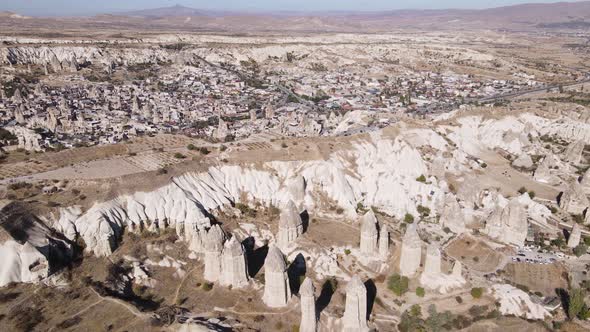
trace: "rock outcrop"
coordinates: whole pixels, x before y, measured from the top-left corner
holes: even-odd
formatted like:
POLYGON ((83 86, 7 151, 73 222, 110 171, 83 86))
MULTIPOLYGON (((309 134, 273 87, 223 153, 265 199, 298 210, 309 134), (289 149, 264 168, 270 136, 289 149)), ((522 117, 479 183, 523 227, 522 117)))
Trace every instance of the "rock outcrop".
POLYGON ((376 217, 373 211, 369 210, 362 218, 361 222, 360 239, 360 253, 368 257, 373 257, 378 251, 378 226, 376 217))
POLYGON ((580 215, 590 206, 590 202, 586 196, 582 187, 576 180, 572 180, 568 185, 566 189, 562 194, 559 201, 559 207, 567 212, 572 214, 576 214, 580 215))
POLYGON ((279 248, 274 245, 271 245, 264 263, 264 270, 265 282, 263 300, 266 305, 272 308, 285 307, 290 299, 291 295, 288 276, 287 272, 287 268, 284 255, 279 248))
POLYGON ((0 201, 0 288, 12 282, 38 282, 59 270, 71 260, 72 248, 69 242, 64 238, 59 237, 40 220, 28 212, 28 208, 22 204, 4 202, 0 201))
POLYGON ((519 246, 523 246, 528 232, 527 211, 517 199, 513 199, 503 208, 499 205, 488 219, 485 226, 484 233, 496 240, 503 243, 519 246))
POLYGON ((417 232, 416 228, 416 224, 410 224, 407 228, 403 238, 401 247, 400 266, 400 274, 403 276, 411 276, 415 274, 420 266, 420 264, 422 253, 422 242, 417 232))
POLYGON ((224 245, 222 257, 222 261, 221 284, 227 286, 231 286, 234 288, 239 288, 248 284, 248 274, 246 254, 244 248, 241 243, 237 240, 235 236, 232 236, 224 245))
POLYGON ((581 140, 577 140, 569 145, 566 150, 565 153, 565 161, 567 161, 571 163, 576 165, 580 163, 582 160, 582 154, 585 146, 585 142, 581 140))
POLYGON ((541 304, 533 302, 527 293, 511 285, 505 284, 497 284, 492 286, 492 293, 494 297, 499 304, 499 310, 502 315, 513 315, 519 317, 523 317, 527 319, 542 320, 551 315, 541 304))
POLYGON ((389 231, 387 225, 382 225, 379 234, 379 255, 382 260, 386 260, 389 255, 389 231))
POLYGON ((568 240, 567 245, 570 248, 574 248, 578 246, 580 242, 581 238, 581 227, 576 222, 573 226, 572 231, 570 232, 568 240))
POLYGON ((515 167, 525 169, 530 169, 534 164, 532 158, 527 153, 523 153, 511 163, 515 167))
POLYGON ((225 233, 219 225, 213 225, 206 234, 203 239, 204 259, 204 277, 207 281, 214 282, 220 280, 222 272, 222 252, 224 247, 225 233))
POLYGON ((451 290, 464 286, 466 282, 462 275, 461 266, 460 262, 456 261, 450 274, 443 273, 441 267, 441 252, 439 246, 433 243, 429 245, 427 249, 424 270, 420 278, 420 282, 426 289, 435 290, 441 293, 447 293, 451 290))
POLYGON ((367 291, 365 286, 359 277, 355 274, 349 282, 346 289, 346 301, 343 319, 343 332, 362 332, 369 331, 367 323, 367 291))
POLYGON ((427 248, 423 275, 428 275, 432 276, 437 275, 441 273, 441 253, 437 244, 430 244, 427 248))
POLYGON ((310 278, 306 278, 300 287, 299 293, 300 293, 301 321, 299 328, 299 332, 317 332, 317 318, 315 300, 315 288, 311 279, 310 278))
POLYGON ((279 226, 277 241, 278 245, 282 250, 286 250, 290 245, 294 241, 303 234, 303 223, 301 217, 297 208, 294 202, 291 199, 287 204, 282 210, 280 215, 279 226))
POLYGON ((588 169, 581 179, 580 185, 587 196, 590 196, 590 169, 588 169))
POLYGON ((444 207, 439 221, 442 227, 447 227, 454 233, 460 234, 466 231, 465 224, 465 216, 461 208, 454 195, 450 193, 446 195, 444 207))
POLYGON ((553 155, 547 155, 539 165, 534 173, 534 180, 539 182, 546 183, 551 185, 555 185, 560 183, 560 179, 556 176, 552 174, 551 169, 557 167, 561 164, 559 160, 553 155))

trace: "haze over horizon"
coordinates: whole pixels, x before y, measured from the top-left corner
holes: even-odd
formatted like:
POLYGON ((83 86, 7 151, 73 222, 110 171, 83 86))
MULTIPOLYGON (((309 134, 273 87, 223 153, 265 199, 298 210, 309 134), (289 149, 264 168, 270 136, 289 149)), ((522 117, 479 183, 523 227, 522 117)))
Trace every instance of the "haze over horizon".
MULTIPOLYGON (((442 1, 430 0, 403 0, 392 3, 386 0, 371 0, 363 2, 352 0, 325 0, 321 2, 309 0, 282 0, 278 1, 264 0, 253 0, 246 3, 236 0, 221 0, 214 3, 201 0, 135 0, 123 1, 107 0, 91 3, 68 0, 3 0, 0 4, 0 11, 11 11, 21 14, 38 16, 75 15, 91 15, 105 13, 113 13, 173 6, 176 5, 205 10, 271 12, 285 11, 308 12, 333 11, 379 11, 409 9, 482 9, 529 3, 555 3, 555 0, 490 0, 473 2, 468 0, 446 0, 442 1)), ((571 2, 583 2, 581 1, 567 1, 571 2)))

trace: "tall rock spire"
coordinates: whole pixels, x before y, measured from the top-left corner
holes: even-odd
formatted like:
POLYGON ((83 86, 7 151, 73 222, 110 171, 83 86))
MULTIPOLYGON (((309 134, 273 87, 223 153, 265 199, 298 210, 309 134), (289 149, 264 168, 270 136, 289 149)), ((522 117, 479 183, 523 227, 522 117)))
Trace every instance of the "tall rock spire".
POLYGON ((300 301, 301 305, 301 321, 299 329, 300 332, 317 332, 317 319, 315 301, 315 288, 311 279, 307 277, 302 284, 299 291, 301 299, 300 301))
POLYGON ((280 215, 278 237, 278 246, 283 250, 287 249, 291 243, 303 234, 303 223, 298 210, 294 202, 291 199, 282 211, 280 215))
POLYGON ((280 249, 274 245, 271 245, 264 263, 265 273, 265 284, 263 300, 266 305, 274 308, 286 306, 291 294, 285 258, 280 249))
POLYGON ((365 286, 359 277, 355 275, 348 284, 346 290, 346 301, 343 319, 343 332, 360 332, 369 331, 367 323, 367 291, 365 286))
POLYGON ((402 241, 401 253, 400 262, 400 274, 403 276, 410 276, 414 275, 417 271, 420 265, 422 249, 422 242, 417 232, 416 228, 416 224, 410 224, 407 228, 402 241))
POLYGON ((221 284, 226 286, 239 287, 245 286, 248 282, 248 276, 246 256, 242 244, 237 240, 235 236, 232 236, 230 240, 225 243, 222 256, 222 265, 221 284))
POLYGON ((219 225, 213 225, 204 237, 203 241, 204 255, 205 266, 204 273, 204 278, 209 281, 214 282, 219 280, 221 275, 221 259, 225 235, 222 229, 219 225))
POLYGON ((377 220, 373 211, 369 210, 362 218, 361 223, 360 246, 360 250, 362 254, 371 257, 377 252, 378 236, 377 224, 377 220))

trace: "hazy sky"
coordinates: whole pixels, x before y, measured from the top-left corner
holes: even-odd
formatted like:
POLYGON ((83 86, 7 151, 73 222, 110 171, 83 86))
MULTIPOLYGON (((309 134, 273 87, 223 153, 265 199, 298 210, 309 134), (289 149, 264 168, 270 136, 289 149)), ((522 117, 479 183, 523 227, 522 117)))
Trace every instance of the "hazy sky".
POLYGON ((356 0, 218 0, 214 1, 196 0, 0 0, 0 11, 6 10, 31 15, 64 15, 104 13, 171 6, 177 4, 193 8, 231 10, 249 10, 254 11, 258 10, 273 11, 311 11, 344 10, 360 10, 364 11, 398 9, 423 9, 460 8, 488 8, 528 2, 556 2, 557 0, 413 0, 366 0, 362 1, 356 0))

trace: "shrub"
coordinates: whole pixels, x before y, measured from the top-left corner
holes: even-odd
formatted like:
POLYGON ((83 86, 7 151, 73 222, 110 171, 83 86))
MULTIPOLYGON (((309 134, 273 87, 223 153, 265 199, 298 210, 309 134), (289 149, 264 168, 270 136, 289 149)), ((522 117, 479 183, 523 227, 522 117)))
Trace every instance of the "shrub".
POLYGON ((163 175, 168 173, 168 172, 165 168, 161 168, 157 170, 157 174, 159 175, 163 175))
POLYGON ((402 296, 408 289, 408 285, 409 281, 407 277, 401 276, 399 274, 395 274, 391 276, 390 276, 388 280, 388 287, 392 292, 398 296, 402 296))
POLYGON ((415 290, 417 296, 419 297, 423 297, 425 296, 425 292, 424 288, 420 287, 416 288, 416 292, 415 290))
POLYGON ((177 159, 184 159, 187 157, 181 153, 178 152, 174 154, 174 157, 177 159))
POLYGON ((409 223, 410 224, 414 222, 414 216, 412 214, 406 213, 404 217, 404 221, 405 223, 409 223))
POLYGON ((473 298, 478 299, 483 295, 483 289, 478 287, 476 287, 471 289, 471 294, 473 298))
POLYGON ((350 255, 351 251, 349 249, 345 249, 344 252, 346 255, 350 255))
POLYGON ((213 289, 213 283, 208 283, 206 282, 202 284, 201 288, 205 291, 209 291, 213 289))
POLYGON ((583 255, 587 252, 588 247, 584 244, 580 244, 573 249, 573 253, 578 257, 582 256, 583 255))
POLYGON ((203 155, 207 155, 211 152, 205 147, 201 147, 199 150, 199 152, 203 155))
POLYGON ((417 207, 417 211, 419 212, 422 217, 428 217, 431 211, 428 207, 425 207, 421 205, 418 205, 417 207))
POLYGON ((188 150, 193 151, 197 149, 197 148, 196 146, 192 144, 188 144, 187 147, 188 150))
POLYGON ((530 198, 533 199, 536 197, 536 193, 533 191, 529 191, 528 193, 530 198))
POLYGON ((456 302, 460 304, 464 302, 463 301, 462 297, 458 296, 455 297, 456 302))
POLYGON ((287 148, 288 146, 284 141, 281 145, 282 148, 287 148))
POLYGON ((518 191, 518 193, 522 195, 523 194, 527 192, 527 189, 525 187, 521 187, 518 191))
POLYGON ((424 183, 426 182, 426 177, 424 175, 420 175, 417 179, 416 177, 416 181, 424 183))

